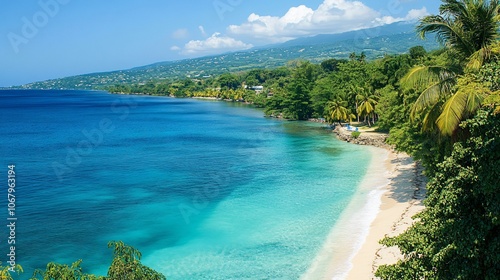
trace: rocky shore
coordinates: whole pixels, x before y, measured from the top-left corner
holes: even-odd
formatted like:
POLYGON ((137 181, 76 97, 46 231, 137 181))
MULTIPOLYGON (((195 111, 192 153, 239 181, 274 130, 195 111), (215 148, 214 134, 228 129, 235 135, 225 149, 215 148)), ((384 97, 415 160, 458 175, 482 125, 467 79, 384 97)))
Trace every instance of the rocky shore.
POLYGON ((336 126, 333 131, 337 136, 338 139, 351 143, 361 145, 368 145, 388 149, 393 149, 390 145, 386 143, 386 138, 387 140, 389 134, 366 131, 359 131, 361 134, 357 137, 352 136, 352 131, 349 131, 345 128, 341 126, 336 126))

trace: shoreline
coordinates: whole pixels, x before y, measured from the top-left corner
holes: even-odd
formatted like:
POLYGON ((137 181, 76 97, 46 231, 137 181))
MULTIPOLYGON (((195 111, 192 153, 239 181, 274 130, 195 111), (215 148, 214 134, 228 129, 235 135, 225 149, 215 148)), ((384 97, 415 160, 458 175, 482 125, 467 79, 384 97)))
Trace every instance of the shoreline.
POLYGON ((380 198, 389 182, 389 177, 385 166, 378 163, 387 159, 391 152, 387 150, 372 146, 367 147, 373 155, 368 167, 367 171, 360 182, 358 189, 340 217, 331 230, 320 250, 313 261, 308 270, 301 278, 314 280, 319 279, 345 279, 352 267, 352 261, 358 252, 362 247, 369 233, 369 228, 376 217, 380 204, 380 198))
MULTIPOLYGON (((354 280, 377 279, 374 274, 378 267, 385 264, 392 264, 403 258, 397 247, 388 247, 378 244, 380 240, 387 236, 394 237, 405 231, 413 222, 412 217, 423 209, 423 199, 425 195, 425 178, 422 174, 423 168, 407 154, 395 152, 389 145, 385 143, 386 134, 372 133, 363 133, 365 137, 359 145, 366 145, 373 156, 367 171, 362 180, 356 193, 333 228, 307 271, 300 279, 333 279, 338 280, 345 279, 354 280)), ((344 137, 351 136, 349 132, 336 129, 336 133, 339 140, 354 143, 344 137)))
MULTIPOLYGON (((386 264, 393 264, 402 259, 402 255, 397 247, 385 247, 378 242, 386 236, 393 237, 399 235, 412 225, 414 221, 412 217, 424 209, 423 201, 425 194, 426 177, 422 174, 423 167, 416 162, 408 154, 395 152, 385 141, 386 135, 374 133, 372 134, 362 133, 365 137, 362 143, 355 144, 374 146, 387 151, 387 157, 382 161, 385 171, 384 175, 376 174, 376 176, 385 178, 389 181, 380 189, 381 193, 377 198, 378 206, 374 217, 366 229, 367 233, 361 244, 349 259, 349 268, 347 272, 340 275, 335 272, 336 264, 332 262, 330 271, 324 279, 350 279, 354 280, 365 279, 378 279, 374 274, 379 266, 386 264)), ((345 137, 347 132, 341 130, 334 131, 339 139, 349 142, 345 137)), ((375 156, 371 164, 382 165, 381 158, 375 156)))
POLYGON ((369 227, 369 232, 362 246, 356 253, 352 261, 352 268, 344 279, 378 279, 374 274, 379 266, 386 264, 393 264, 402 259, 402 255, 397 247, 386 247, 378 242, 386 236, 392 237, 396 236, 408 229, 413 223, 413 216, 423 210, 423 200, 425 196, 425 179, 422 173, 422 167, 406 154, 391 152, 385 164, 391 175, 389 184, 385 187, 380 199, 381 204, 377 214, 374 220, 369 227))

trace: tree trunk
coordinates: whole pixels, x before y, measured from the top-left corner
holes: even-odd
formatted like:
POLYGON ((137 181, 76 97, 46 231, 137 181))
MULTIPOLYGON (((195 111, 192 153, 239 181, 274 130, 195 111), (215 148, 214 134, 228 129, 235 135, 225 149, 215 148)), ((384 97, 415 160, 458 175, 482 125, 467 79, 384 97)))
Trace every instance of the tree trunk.
POLYGON ((356 107, 357 122, 359 123, 360 119, 360 117, 358 111, 358 103, 357 101, 355 105, 356 107))

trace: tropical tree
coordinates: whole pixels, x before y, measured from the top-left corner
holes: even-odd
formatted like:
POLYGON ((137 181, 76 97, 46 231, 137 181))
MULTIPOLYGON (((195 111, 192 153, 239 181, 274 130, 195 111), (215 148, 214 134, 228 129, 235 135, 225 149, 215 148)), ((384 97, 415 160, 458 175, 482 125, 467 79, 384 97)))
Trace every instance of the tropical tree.
POLYGON ((336 99, 328 102, 327 105, 327 110, 326 108, 327 113, 326 118, 329 123, 333 123, 337 120, 340 125, 342 121, 348 121, 350 122, 354 116, 353 115, 347 107, 348 105, 347 101, 342 100, 339 98, 336 99))
MULTIPOLYGON (((84 273, 81 266, 82 260, 75 261, 71 266, 51 262, 47 265, 46 270, 36 270, 30 280, 37 280, 41 279, 46 280, 145 280, 164 280, 167 278, 160 273, 148 267, 141 264, 140 260, 142 255, 140 251, 130 246, 125 244, 121 241, 112 241, 108 243, 108 248, 113 248, 114 257, 111 266, 109 267, 107 276, 98 276, 84 273)), ((0 270, 0 276, 4 276, 3 271, 0 270)), ((4 279, 13 279, 8 277, 10 274, 4 279)), ((18 272, 23 270, 18 268, 18 272)))
POLYGON ((349 96, 354 96, 355 104, 355 109, 357 122, 360 122, 360 115, 358 109, 359 102, 357 96, 357 92, 363 91, 362 90, 362 88, 358 86, 351 83, 346 86, 346 91, 349 96))
POLYGON ((480 109, 474 117, 465 121, 461 124, 469 133, 469 137, 455 143, 452 154, 439 164, 427 187, 427 197, 424 202, 426 207, 417 217, 415 224, 402 234, 396 237, 387 237, 381 243, 387 246, 398 246, 403 255, 403 259, 392 265, 383 265, 377 270, 376 275, 383 279, 497 279, 500 274, 500 185, 498 181, 500 174, 498 163, 500 159, 500 115, 491 114, 492 109, 480 109))
POLYGON ((236 89, 240 87, 242 85, 241 84, 237 76, 233 74, 229 73, 224 73, 218 77, 217 82, 223 90, 224 89, 236 89))
POLYGON ((498 0, 444 0, 440 8, 440 15, 431 15, 423 18, 416 29, 424 39, 428 33, 435 33, 437 40, 443 44, 448 52, 460 59, 461 63, 449 65, 445 64, 418 66, 412 69, 402 80, 402 84, 409 87, 424 88, 420 96, 415 103, 412 112, 412 119, 419 113, 424 113, 423 124, 424 129, 432 130, 436 128, 444 135, 451 135, 456 131, 461 120, 473 114, 479 106, 480 100, 487 93, 467 90, 463 92, 456 87, 458 78, 464 74, 464 70, 476 69, 491 58, 493 50, 497 49, 498 32, 500 25, 500 18, 499 14, 500 4, 498 0))
POLYGON ((48 263, 45 271, 37 269, 30 280, 38 280, 40 276, 42 280, 102 280, 107 279, 102 276, 98 276, 90 274, 83 273, 83 270, 81 266, 82 260, 78 260, 70 266, 56 263, 52 262, 48 263))
POLYGON ((112 241, 108 243, 108 248, 113 248, 114 259, 108 271, 108 275, 107 279, 112 280, 140 280, 144 279, 153 280, 166 280, 165 276, 148 267, 141 264, 140 260, 142 255, 140 251, 132 247, 125 244, 121 241, 112 241))
POLYGON ((352 61, 357 59, 357 54, 355 52, 352 52, 351 54, 350 52, 349 59, 352 61))
POLYGON ((470 64, 478 61, 470 61, 472 58, 479 59, 484 59, 488 58, 492 46, 498 40, 499 16, 499 11, 500 5, 498 0, 442 0, 443 4, 440 7, 440 15, 431 15, 423 18, 417 28, 417 30, 423 38, 428 33, 435 33, 437 40, 448 48, 454 50, 460 55, 469 60, 470 64))
POLYGON ((357 107, 358 116, 365 117, 365 121, 367 121, 368 125, 371 126, 370 119, 371 116, 373 124, 375 121, 375 107, 377 103, 376 96, 372 94, 370 90, 365 89, 361 89, 358 93, 356 97, 356 100, 360 103, 357 107))

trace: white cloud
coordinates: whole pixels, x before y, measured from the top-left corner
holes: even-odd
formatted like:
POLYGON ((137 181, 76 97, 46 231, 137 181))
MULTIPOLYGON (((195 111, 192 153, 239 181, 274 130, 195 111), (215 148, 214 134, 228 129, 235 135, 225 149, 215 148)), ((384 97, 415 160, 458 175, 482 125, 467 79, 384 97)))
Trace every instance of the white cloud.
POLYGON ((413 9, 409 11, 405 19, 403 20, 407 21, 418 20, 430 14, 424 6, 422 9, 413 9))
POLYGON ((254 47, 250 44, 247 44, 243 42, 227 36, 223 36, 219 33, 215 33, 208 38, 204 40, 194 40, 190 41, 184 46, 183 53, 188 55, 192 55, 194 54, 198 55, 202 55, 218 53, 232 51, 243 50, 248 49, 254 47))
POLYGON ((171 47, 170 50, 173 51, 180 51, 181 49, 181 48, 175 45, 171 47))
POLYGON ((386 16, 379 18, 378 18, 374 21, 379 24, 377 25, 390 24, 395 22, 404 21, 414 21, 419 19, 429 14, 426 8, 424 7, 421 9, 413 9, 409 11, 407 15, 403 18, 400 17, 396 18, 390 16, 386 16))
POLYGON ((240 25, 231 25, 227 28, 227 32, 234 37, 242 37, 251 38, 257 41, 264 42, 282 42, 302 36, 338 33, 383 25, 399 21, 416 19, 428 14, 425 7, 419 10, 411 10, 406 17, 396 17, 384 15, 380 12, 376 11, 359 1, 341 0, 325 0, 316 10, 314 10, 304 5, 290 8, 286 14, 280 17, 276 16, 261 16, 253 13, 248 17, 247 21, 240 25))
POLYGON ((172 33, 172 37, 175 39, 184 39, 188 37, 189 35, 189 31, 187 29, 183 28, 179 29, 178 29, 172 33))
POLYGON ((205 30, 203 26, 201 25, 198 27, 202 35, 202 36, 206 37, 207 35, 205 30))

